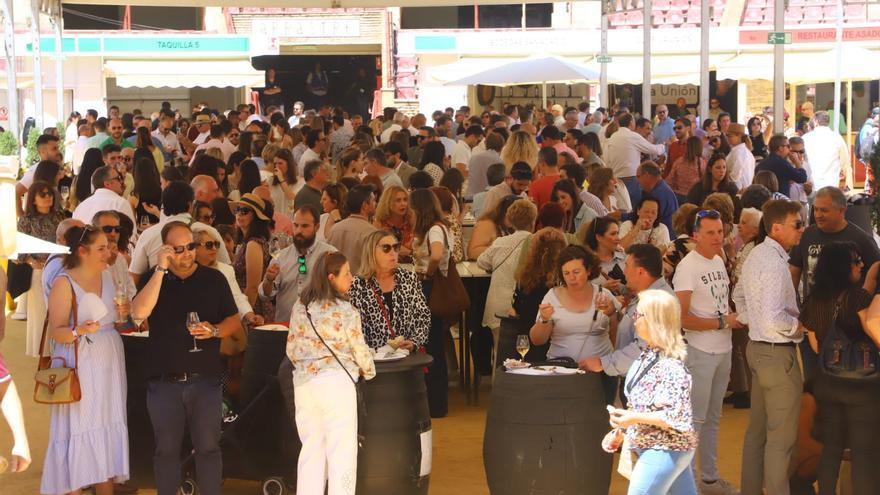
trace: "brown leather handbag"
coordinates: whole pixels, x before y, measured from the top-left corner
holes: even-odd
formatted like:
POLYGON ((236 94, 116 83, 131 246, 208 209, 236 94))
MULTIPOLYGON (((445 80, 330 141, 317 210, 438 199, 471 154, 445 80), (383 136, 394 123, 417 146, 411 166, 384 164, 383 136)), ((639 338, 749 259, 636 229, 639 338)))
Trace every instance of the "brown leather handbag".
MULTIPOLYGON (((451 248, 447 266, 447 275, 444 276, 438 266, 433 276, 428 305, 432 315, 447 317, 457 317, 470 306, 470 299, 458 272, 455 264, 452 259, 451 248)), ((446 229, 442 228, 444 236, 444 244, 448 247, 448 241, 446 229)))
MULTIPOLYGON (((67 404, 81 401, 81 389, 77 372, 78 362, 78 339, 73 340, 75 360, 73 368, 68 367, 66 359, 59 357, 44 356, 45 344, 49 318, 48 314, 44 322, 40 345, 38 367, 35 377, 34 401, 43 404, 67 404), (56 361, 60 361, 60 366, 52 366, 56 361)), ((76 296, 71 285, 71 303, 74 325, 78 321, 76 296)))

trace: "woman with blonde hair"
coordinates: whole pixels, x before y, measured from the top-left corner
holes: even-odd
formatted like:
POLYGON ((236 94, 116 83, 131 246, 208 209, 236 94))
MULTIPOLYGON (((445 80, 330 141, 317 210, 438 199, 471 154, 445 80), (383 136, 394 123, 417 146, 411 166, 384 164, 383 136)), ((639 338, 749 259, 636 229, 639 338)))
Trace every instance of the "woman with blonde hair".
MULTIPOLYGON (((624 392, 628 399, 628 410, 609 407, 610 423, 613 428, 603 442, 603 448, 612 453, 622 444, 624 436, 629 440, 629 448, 639 455, 631 475, 628 494, 697 494, 696 487, 690 464, 697 445, 692 416, 691 398, 692 378, 685 364, 686 348, 681 332, 680 306, 676 296, 661 290, 648 290, 639 293, 639 301, 634 315, 636 334, 645 344, 642 354, 631 366, 624 383, 624 392)), ((632 455, 629 451, 621 455, 632 455)))
POLYGON ((376 208, 373 225, 378 229, 391 231, 400 242, 400 256, 410 256, 412 251, 414 215, 409 202, 409 194, 403 187, 392 185, 383 191, 376 208))
POLYGON ((534 137, 523 131, 514 131, 502 149, 500 156, 508 172, 513 164, 520 161, 528 163, 533 169, 537 166, 539 149, 534 137))

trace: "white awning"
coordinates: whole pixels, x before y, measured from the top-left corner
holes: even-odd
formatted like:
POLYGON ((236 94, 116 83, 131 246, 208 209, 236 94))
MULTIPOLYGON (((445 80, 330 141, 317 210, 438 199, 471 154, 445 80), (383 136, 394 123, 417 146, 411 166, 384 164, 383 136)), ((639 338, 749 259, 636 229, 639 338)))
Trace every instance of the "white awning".
POLYGON ((104 67, 116 78, 116 85, 124 88, 135 87, 183 87, 187 88, 202 87, 239 87, 262 86, 265 80, 263 71, 256 71, 248 60, 107 60, 104 67))
MULTIPOLYGON (((700 85, 700 58, 698 54, 688 55, 654 54, 651 58, 651 84, 659 84, 680 85, 685 84, 700 85)), ((612 61, 608 65, 609 80, 619 83, 642 84, 643 60, 641 55, 618 56, 611 54, 612 61)), ((734 54, 710 54, 709 61, 710 70, 725 61, 733 58, 734 54)), ((587 65, 598 68, 599 64, 593 59, 587 65)))
MULTIPOLYGON (((837 56, 835 49, 822 51, 786 51, 783 62, 785 81, 792 84, 808 84, 834 81, 836 76, 837 56)), ((717 79, 773 80, 774 67, 772 51, 762 53, 743 53, 717 67, 717 79)), ((876 79, 880 62, 880 52, 856 46, 844 45, 842 49, 843 62, 841 73, 841 80, 867 80, 876 79)))

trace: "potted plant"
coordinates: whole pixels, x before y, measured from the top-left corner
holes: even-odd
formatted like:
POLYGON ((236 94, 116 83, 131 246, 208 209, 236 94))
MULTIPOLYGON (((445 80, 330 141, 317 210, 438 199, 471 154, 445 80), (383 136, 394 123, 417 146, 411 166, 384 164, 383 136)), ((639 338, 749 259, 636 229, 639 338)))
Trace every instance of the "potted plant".
POLYGON ((18 180, 19 170, 19 155, 20 147, 14 132, 0 132, 0 176, 7 177, 13 177, 18 180))

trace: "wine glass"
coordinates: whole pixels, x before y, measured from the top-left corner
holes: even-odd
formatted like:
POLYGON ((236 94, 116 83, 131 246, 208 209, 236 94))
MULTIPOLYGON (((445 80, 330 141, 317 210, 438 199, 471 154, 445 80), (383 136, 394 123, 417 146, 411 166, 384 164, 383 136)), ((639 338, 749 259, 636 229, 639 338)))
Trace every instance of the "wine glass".
POLYGON ((145 230, 151 226, 151 223, 148 215, 142 215, 139 220, 139 227, 140 231, 144 231, 145 230))
POLYGON ((114 301, 117 307, 117 314, 116 323, 124 323, 128 320, 122 317, 118 310, 119 307, 124 305, 128 302, 128 298, 126 292, 126 288, 124 282, 116 277, 114 277, 115 291, 114 301))
POLYGON ((60 194, 63 201, 66 204, 68 200, 70 191, 68 186, 61 186, 60 189, 60 194))
POLYGON ((530 348, 530 340, 528 335, 518 335, 516 342, 516 350, 521 356, 521 360, 524 361, 525 357, 528 352, 530 348))
MULTIPOLYGON (((189 312, 187 319, 187 329, 190 331, 194 330, 196 327, 200 325, 200 320, 199 316, 197 312, 189 312)), ((193 336, 193 348, 188 351, 191 352, 200 352, 203 350, 197 347, 197 341, 195 336, 193 336)))

